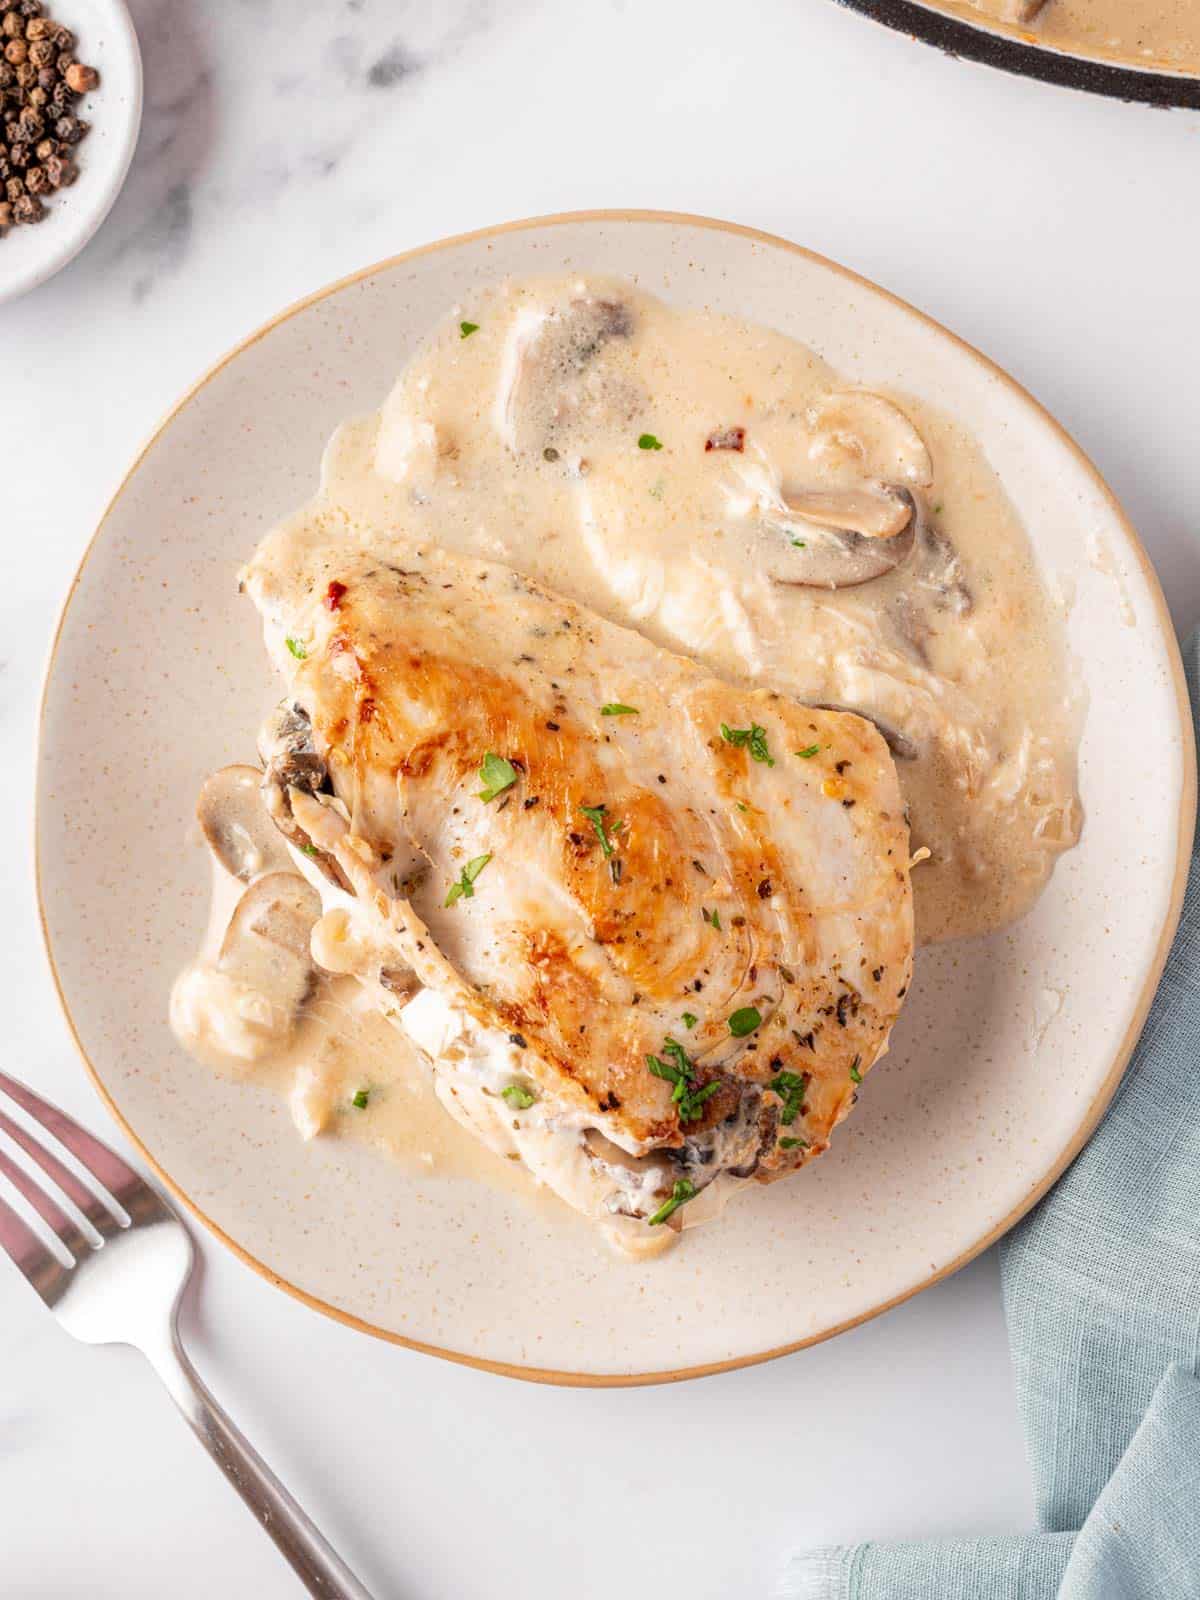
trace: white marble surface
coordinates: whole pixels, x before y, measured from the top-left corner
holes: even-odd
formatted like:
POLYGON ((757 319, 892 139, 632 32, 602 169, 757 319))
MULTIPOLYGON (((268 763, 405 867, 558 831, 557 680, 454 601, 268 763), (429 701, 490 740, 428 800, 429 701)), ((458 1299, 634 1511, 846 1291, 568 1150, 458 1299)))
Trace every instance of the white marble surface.
MULTIPOLYGON (((1083 98, 943 59, 819 0, 598 0, 590 6, 450 0, 137 0, 148 95, 142 143, 127 188, 102 234, 54 283, 0 312, 0 747, 2 751, 0 887, 10 908, 0 994, 8 1024, 4 1063, 109 1133, 56 1009, 37 934, 29 844, 37 691, 57 611, 91 529, 139 443, 180 390, 232 343, 292 299, 371 260, 444 234, 522 215, 605 205, 660 207, 722 215, 791 236, 869 274, 954 327, 1025 381, 1092 454, 1144 533, 1181 627, 1200 613, 1200 475, 1194 383, 1200 215, 1193 203, 1200 120, 1083 98)), ((383 1600, 669 1592, 732 1600, 765 1594, 790 1545, 863 1536, 1017 1530, 1032 1518, 993 1259, 837 1342, 758 1369, 668 1389, 594 1393, 523 1386, 376 1344, 295 1305, 205 1240, 204 1269, 184 1330, 202 1371, 383 1600)), ((136 1355, 74 1346, 0 1261, 0 1591, 8 1600, 297 1595, 298 1586, 192 1442, 136 1355)), ((97 788, 101 803, 133 804, 96 729, 97 788)))

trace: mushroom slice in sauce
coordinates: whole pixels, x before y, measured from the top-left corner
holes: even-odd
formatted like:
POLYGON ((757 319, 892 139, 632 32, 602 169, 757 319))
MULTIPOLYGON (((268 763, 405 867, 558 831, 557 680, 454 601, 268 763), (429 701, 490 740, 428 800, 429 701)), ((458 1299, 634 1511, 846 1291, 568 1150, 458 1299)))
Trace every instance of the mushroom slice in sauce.
POLYGON ((277 829, 289 842, 311 857, 324 876, 338 888, 349 889, 349 884, 333 857, 316 847, 308 834, 294 818, 291 797, 292 790, 318 797, 329 785, 328 770, 313 742, 311 720, 302 707, 284 701, 264 724, 259 735, 259 753, 265 769, 261 779, 261 795, 267 813, 277 829))
POLYGON ((828 455, 830 445, 852 459, 859 472, 886 482, 900 482, 919 488, 929 488, 934 480, 931 456, 918 430, 900 409, 882 396, 866 391, 835 391, 821 398, 808 412, 808 421, 817 430, 816 454, 828 455))
POLYGON ((319 893, 299 875, 291 872, 274 872, 258 878, 239 899, 221 945, 216 968, 230 978, 267 997, 283 1016, 292 1021, 314 986, 314 969, 310 951, 311 932, 322 912, 319 893))
POLYGON ((265 809, 261 792, 262 772, 248 765, 236 764, 221 768, 206 779, 198 798, 196 812, 201 829, 212 853, 224 870, 245 885, 264 872, 290 871, 291 863, 277 831, 265 809))
POLYGON ((605 394, 589 368, 610 340, 627 338, 633 329, 632 311, 625 303, 600 297, 579 296, 552 310, 525 309, 518 313, 506 343, 495 404, 495 424, 504 443, 518 456, 545 451, 555 433, 597 406, 608 411, 615 396, 605 394))
POLYGON ((784 515, 767 518, 768 526, 787 538, 772 554, 771 575, 779 583, 836 589, 864 584, 893 570, 911 556, 921 519, 915 497, 906 489, 895 485, 875 484, 841 490, 784 490, 781 497, 784 515))

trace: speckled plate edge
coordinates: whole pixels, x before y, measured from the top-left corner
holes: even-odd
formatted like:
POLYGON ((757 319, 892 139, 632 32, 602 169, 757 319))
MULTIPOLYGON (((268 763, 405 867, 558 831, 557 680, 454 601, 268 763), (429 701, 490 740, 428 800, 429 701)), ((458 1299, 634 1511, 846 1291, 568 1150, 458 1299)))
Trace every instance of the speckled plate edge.
POLYGON ((841 5, 883 25, 955 56, 1047 83, 1156 107, 1200 108, 1200 77, 1122 64, 1045 45, 1001 24, 991 28, 983 17, 976 23, 938 11, 915 0, 836 0, 841 5))
POLYGON ((36 773, 40 775, 48 698, 60 641, 76 591, 93 549, 132 477, 171 422, 217 374, 279 324, 345 288, 398 264, 467 243, 521 230, 584 222, 648 222, 713 229, 794 253, 883 298, 952 343, 1018 396, 1074 455, 1108 505, 1144 575, 1170 663, 1183 743, 1174 867, 1168 908, 1130 1021, 1099 1090, 1045 1176, 993 1228, 927 1278, 858 1315, 811 1336, 724 1361, 644 1373, 581 1373, 505 1363, 449 1350, 383 1328, 332 1305, 292 1283, 242 1247, 175 1183, 127 1122, 85 1050, 68 1005, 50 937, 44 898, 39 844, 41 791, 34 793, 34 859, 38 913, 50 971, 66 1023, 94 1087, 127 1138, 160 1181, 212 1234, 261 1276, 300 1301, 350 1327, 395 1344, 497 1374, 537 1382, 595 1388, 632 1387, 685 1380, 756 1365, 824 1341, 868 1321, 955 1273, 1005 1234, 1046 1193, 1087 1142, 1112 1098, 1145 1020, 1179 921, 1195 824, 1197 794, 1195 749, 1189 700, 1175 634, 1158 579, 1137 534, 1090 459, 1058 423, 1021 385, 993 362, 924 313, 859 274, 793 242, 747 226, 691 214, 649 210, 597 210, 555 214, 509 222, 433 242, 373 263, 295 302, 230 349, 185 392, 148 437, 121 479, 82 555, 61 610, 49 651, 39 710, 36 773))

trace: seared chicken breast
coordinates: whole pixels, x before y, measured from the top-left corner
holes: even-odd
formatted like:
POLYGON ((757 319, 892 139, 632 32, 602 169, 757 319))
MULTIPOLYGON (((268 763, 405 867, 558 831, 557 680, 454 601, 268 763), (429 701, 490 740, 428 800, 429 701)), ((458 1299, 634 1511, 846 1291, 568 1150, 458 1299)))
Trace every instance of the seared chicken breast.
POLYGON ((520 1158, 559 1195, 638 1249, 707 1214, 738 1181, 779 1178, 822 1152, 887 1040, 910 981, 913 938, 908 833, 892 759, 875 726, 853 714, 807 708, 773 692, 736 687, 504 567, 396 536, 359 543, 299 520, 271 533, 243 574, 288 694, 262 735, 267 805, 328 907, 312 941, 317 960, 355 973, 428 1056, 445 1106, 489 1145, 520 1158))

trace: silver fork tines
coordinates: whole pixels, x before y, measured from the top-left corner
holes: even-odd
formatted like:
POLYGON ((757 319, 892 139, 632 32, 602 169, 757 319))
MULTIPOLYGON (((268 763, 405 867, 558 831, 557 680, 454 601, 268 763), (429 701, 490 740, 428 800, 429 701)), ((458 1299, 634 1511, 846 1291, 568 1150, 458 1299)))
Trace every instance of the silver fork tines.
POLYGON ((179 1341, 176 1310, 193 1266, 192 1241, 173 1207, 118 1155, 66 1115, 8 1075, 0 1071, 0 1132, 28 1161, 17 1161, 0 1139, 0 1173, 38 1218, 55 1247, 0 1193, 0 1245, 69 1333, 88 1343, 127 1343, 142 1350, 162 1379, 185 1418, 311 1593, 329 1600, 372 1600, 369 1594, 229 1418, 194 1371, 179 1341), (39 1130, 35 1133, 7 1110, 4 1096, 39 1130), (68 1163, 68 1156, 87 1176, 87 1182, 68 1163))

